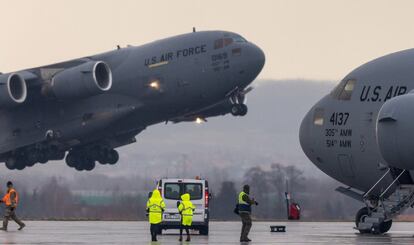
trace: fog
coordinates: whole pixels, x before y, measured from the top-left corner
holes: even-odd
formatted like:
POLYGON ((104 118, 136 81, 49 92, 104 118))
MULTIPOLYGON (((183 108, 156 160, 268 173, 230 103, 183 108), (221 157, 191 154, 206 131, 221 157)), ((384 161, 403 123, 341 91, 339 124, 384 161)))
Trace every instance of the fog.
MULTIPOLYGON (((223 183, 233 183, 236 193, 243 183, 262 183, 263 186, 253 186, 252 190, 257 190, 256 196, 262 196, 263 201, 272 214, 261 213, 259 218, 282 218, 284 213, 284 203, 282 194, 285 190, 284 181, 291 178, 283 171, 297 171, 297 180, 290 180, 292 186, 298 186, 292 190, 293 197, 305 205, 304 217, 311 219, 334 219, 349 218, 354 215, 353 210, 348 214, 330 210, 331 205, 344 205, 351 201, 350 209, 354 209, 357 204, 333 191, 339 184, 320 171, 307 159, 300 147, 298 136, 299 127, 303 116, 318 99, 329 92, 336 84, 325 81, 293 80, 259 80, 254 83, 255 89, 248 95, 247 102, 250 112, 244 117, 235 117, 228 115, 215 118, 209 118, 207 123, 197 124, 191 122, 175 124, 161 124, 149 127, 137 137, 137 143, 120 148, 120 162, 114 166, 106 165, 99 165, 91 172, 78 172, 68 167, 61 161, 39 164, 21 171, 11 171, 1 166, 0 181, 13 180, 30 195, 35 191, 42 190, 52 182, 64 188, 63 192, 69 192, 78 197, 102 195, 112 198, 114 192, 127 196, 132 195, 141 200, 135 208, 139 209, 145 201, 145 194, 152 189, 159 178, 166 177, 192 178, 198 176, 208 179, 213 194, 220 197, 223 183), (274 194, 274 198, 268 198, 259 191, 265 189, 274 194)), ((129 216, 113 214, 109 216, 92 216, 96 218, 111 218, 134 219, 143 217, 136 214, 129 216)), ((78 217, 80 213, 67 213, 62 218, 78 217)), ((218 198, 216 202, 222 202, 229 208, 234 204, 218 198)), ((74 197, 70 199, 78 206, 80 201, 74 197)), ((27 213, 35 218, 40 216, 27 213)), ((89 213, 82 215, 90 217, 89 213)), ((45 213, 43 217, 51 216, 45 213)))

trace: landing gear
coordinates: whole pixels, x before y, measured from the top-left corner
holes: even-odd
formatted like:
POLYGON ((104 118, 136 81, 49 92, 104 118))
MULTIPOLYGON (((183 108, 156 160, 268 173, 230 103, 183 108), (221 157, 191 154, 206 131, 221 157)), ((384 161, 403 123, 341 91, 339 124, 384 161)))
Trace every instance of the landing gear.
MULTIPOLYGON (((365 219, 369 217, 369 213, 370 211, 367 207, 363 207, 365 208, 362 208, 357 212, 355 220, 356 227, 359 227, 359 224, 365 222, 365 219)), ((359 230, 361 234, 369 233, 372 231, 368 230, 359 230)))
POLYGON ((356 216, 356 229, 362 233, 381 234, 389 231, 392 225, 392 220, 409 207, 414 206, 414 183, 408 171, 403 169, 389 168, 371 188, 361 196, 366 205, 368 206, 359 210, 356 216), (391 183, 384 185, 383 180, 389 175, 394 179, 391 183), (379 189, 380 186, 381 192, 373 195, 375 188, 379 189), (390 188, 394 186, 394 190, 390 188))
MULTIPOLYGON (((369 234, 367 233, 374 234, 381 234, 385 233, 389 231, 392 225, 392 220, 387 220, 389 221, 382 221, 378 223, 377 223, 368 229, 359 229, 360 233, 363 234, 369 234)), ((369 222, 368 221, 368 219, 373 219, 371 215, 374 209, 365 207, 359 210, 356 215, 355 221, 356 227, 361 227, 360 224, 369 222)))
POLYGON ((116 150, 98 146, 95 146, 91 148, 77 148, 70 150, 65 159, 67 165, 74 168, 79 171, 84 171, 82 170, 90 171, 94 169, 96 165, 96 161, 102 164, 109 164, 114 165, 119 159, 119 155, 116 150))
POLYGON ((247 114, 248 110, 248 108, 245 103, 245 94, 249 91, 242 91, 238 89, 235 89, 232 93, 230 97, 230 101, 232 105, 231 109, 230 111, 233 116, 244 116, 247 114))
POLYGON ((385 221, 381 223, 380 222, 380 226, 378 228, 379 233, 382 234, 387 232, 391 229, 392 225, 392 220, 388 220, 390 221, 385 221))
POLYGON ((107 157, 107 161, 110 165, 114 165, 119 159, 119 155, 117 151, 112 149, 108 152, 108 153, 106 157, 107 157))
POLYGON ((31 167, 38 163, 45 163, 50 160, 60 160, 64 158, 65 152, 60 150, 58 147, 54 146, 36 145, 38 146, 34 146, 22 148, 10 153, 7 159, 5 164, 8 169, 13 170, 22 170, 27 167, 31 167))
POLYGON ((231 114, 234 116, 244 116, 246 115, 248 111, 248 107, 244 104, 234 104, 231 109, 231 114))

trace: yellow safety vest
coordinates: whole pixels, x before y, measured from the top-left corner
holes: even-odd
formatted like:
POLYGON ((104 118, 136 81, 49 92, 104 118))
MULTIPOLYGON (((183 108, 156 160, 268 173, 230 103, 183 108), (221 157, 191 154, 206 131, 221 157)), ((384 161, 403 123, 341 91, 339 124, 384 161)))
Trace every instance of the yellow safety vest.
POLYGON ((191 200, 190 195, 187 193, 181 196, 182 201, 178 207, 178 211, 180 212, 182 218, 181 220, 181 224, 185 226, 190 226, 192 225, 193 211, 195 208, 193 204, 190 200, 191 200))
POLYGON ((243 196, 248 194, 246 194, 246 193, 242 191, 242 192, 239 193, 238 202, 238 204, 243 204, 248 205, 248 203, 243 200, 243 196))
POLYGON ((179 212, 180 210, 181 215, 186 216, 193 216, 193 211, 194 207, 192 203, 193 202, 187 201, 182 201, 179 207, 179 212))
POLYGON ((152 224, 158 224, 162 222, 162 215, 163 211, 165 208, 165 204, 163 200, 161 199, 155 199, 155 201, 151 199, 147 202, 147 207, 149 210, 149 222, 152 224))
POLYGON ((251 204, 248 203, 243 200, 243 196, 247 195, 248 197, 248 194, 242 191, 243 192, 240 192, 238 199, 238 208, 239 212, 246 212, 250 213, 251 211, 251 204))

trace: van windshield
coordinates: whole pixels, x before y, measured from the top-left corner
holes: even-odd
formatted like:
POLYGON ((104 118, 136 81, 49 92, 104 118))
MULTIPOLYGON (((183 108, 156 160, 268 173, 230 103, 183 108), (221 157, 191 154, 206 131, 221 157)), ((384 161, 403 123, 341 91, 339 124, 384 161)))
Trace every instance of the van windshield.
POLYGON ((164 193, 165 191, 164 198, 166 199, 177 200, 181 200, 181 195, 185 194, 186 193, 190 194, 191 201, 192 200, 199 200, 203 198, 202 184, 200 183, 165 183, 164 188, 164 193))

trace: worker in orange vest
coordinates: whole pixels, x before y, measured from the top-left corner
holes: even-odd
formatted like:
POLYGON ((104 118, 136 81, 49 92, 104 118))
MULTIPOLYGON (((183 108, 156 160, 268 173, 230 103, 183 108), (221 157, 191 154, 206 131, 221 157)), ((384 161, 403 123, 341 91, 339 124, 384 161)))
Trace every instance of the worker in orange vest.
POLYGON ((3 221, 3 225, 0 229, 1 230, 7 231, 8 221, 10 219, 14 220, 19 226, 18 230, 22 230, 25 226, 23 222, 19 220, 15 213, 15 210, 17 207, 19 199, 18 193, 16 191, 13 187, 12 181, 8 181, 7 184, 7 191, 3 198, 0 201, 6 205, 4 217, 3 221))

